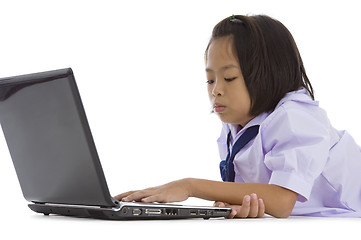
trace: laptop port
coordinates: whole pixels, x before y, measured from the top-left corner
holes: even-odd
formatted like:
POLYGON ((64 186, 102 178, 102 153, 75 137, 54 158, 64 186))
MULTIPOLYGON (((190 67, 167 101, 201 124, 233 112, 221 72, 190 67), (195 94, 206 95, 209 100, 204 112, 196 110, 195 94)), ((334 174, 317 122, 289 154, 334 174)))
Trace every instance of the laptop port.
POLYGON ((194 216, 197 215, 197 210, 190 210, 190 215, 194 216))
POLYGON ((165 209, 166 216, 167 215, 178 215, 178 209, 174 209, 169 208, 165 209))
POLYGON ((161 215, 162 214, 162 210, 160 209, 146 209, 145 212, 146 214, 153 215, 161 215))
POLYGON ((133 209, 132 212, 132 214, 138 216, 136 215, 141 215, 142 212, 141 209, 133 209))
POLYGON ((200 210, 199 213, 202 217, 203 216, 207 215, 207 211, 205 210, 200 210))

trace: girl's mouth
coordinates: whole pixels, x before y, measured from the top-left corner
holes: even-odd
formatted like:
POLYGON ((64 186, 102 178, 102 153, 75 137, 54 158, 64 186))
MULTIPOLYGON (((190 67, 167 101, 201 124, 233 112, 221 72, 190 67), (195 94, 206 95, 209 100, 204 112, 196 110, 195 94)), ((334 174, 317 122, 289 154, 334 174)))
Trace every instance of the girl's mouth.
POLYGON ((224 112, 224 111, 226 108, 226 106, 222 106, 222 105, 215 104, 214 106, 214 110, 216 113, 220 113, 224 112))

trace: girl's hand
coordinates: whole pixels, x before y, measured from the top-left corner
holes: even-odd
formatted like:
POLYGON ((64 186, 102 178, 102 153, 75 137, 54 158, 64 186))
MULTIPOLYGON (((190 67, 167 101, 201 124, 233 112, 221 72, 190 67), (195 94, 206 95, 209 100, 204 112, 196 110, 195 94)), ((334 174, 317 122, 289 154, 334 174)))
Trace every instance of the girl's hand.
POLYGON ((232 208, 232 210, 230 214, 227 218, 231 219, 235 217, 238 218, 258 218, 263 217, 265 211, 265 207, 264 203, 262 199, 258 199, 257 195, 253 193, 250 197, 249 195, 244 196, 243 200, 242 205, 231 205, 226 203, 220 202, 215 202, 214 206, 219 207, 228 207, 232 208))
POLYGON ((113 197, 120 201, 128 202, 135 201, 139 201, 147 203, 156 202, 165 203, 174 202, 178 202, 186 200, 190 197, 191 192, 190 191, 189 181, 186 179, 176 181, 172 182, 156 187, 148 188, 143 190, 137 191, 132 191, 121 194, 113 197))

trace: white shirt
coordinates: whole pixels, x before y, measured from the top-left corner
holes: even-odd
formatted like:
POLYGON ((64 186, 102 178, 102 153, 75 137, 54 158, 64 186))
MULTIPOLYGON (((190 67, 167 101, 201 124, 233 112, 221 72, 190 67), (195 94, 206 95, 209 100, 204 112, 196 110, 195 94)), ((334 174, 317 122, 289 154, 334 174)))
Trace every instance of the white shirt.
POLYGON ((299 194, 296 204, 291 215, 361 217, 361 149, 355 142, 348 132, 335 130, 329 122, 326 112, 319 107, 317 101, 313 101, 306 90, 303 88, 298 91, 288 93, 279 103, 273 112, 261 114, 250 121, 243 129, 239 130, 239 126, 224 123, 218 143, 221 160, 225 160, 227 153, 227 134, 231 130, 231 146, 248 127, 255 125, 260 125, 259 134, 239 151, 234 160, 235 178, 236 182, 266 183, 280 186, 291 190, 299 194))

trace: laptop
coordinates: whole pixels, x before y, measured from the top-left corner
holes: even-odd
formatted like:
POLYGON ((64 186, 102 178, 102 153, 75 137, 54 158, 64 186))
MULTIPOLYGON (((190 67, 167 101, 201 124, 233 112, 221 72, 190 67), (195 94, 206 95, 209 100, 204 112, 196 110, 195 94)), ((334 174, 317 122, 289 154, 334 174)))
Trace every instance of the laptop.
POLYGON ((114 220, 151 219, 209 218, 229 216, 231 208, 190 206, 171 204, 128 202, 121 202, 111 197, 93 139, 73 73, 71 68, 63 69, 0 79, 0 122, 20 184, 25 199, 30 202, 29 207, 33 211, 46 215, 53 214, 78 217, 85 217, 114 220))

